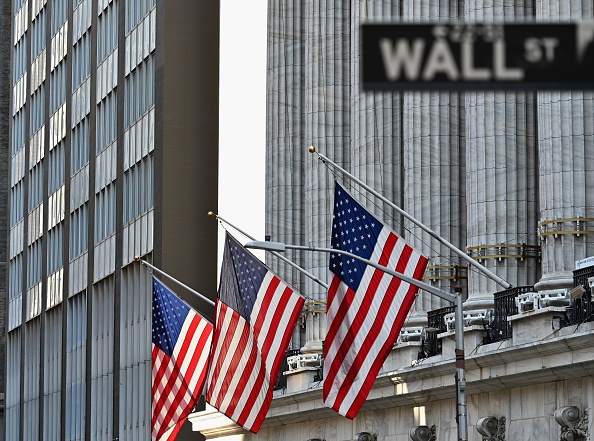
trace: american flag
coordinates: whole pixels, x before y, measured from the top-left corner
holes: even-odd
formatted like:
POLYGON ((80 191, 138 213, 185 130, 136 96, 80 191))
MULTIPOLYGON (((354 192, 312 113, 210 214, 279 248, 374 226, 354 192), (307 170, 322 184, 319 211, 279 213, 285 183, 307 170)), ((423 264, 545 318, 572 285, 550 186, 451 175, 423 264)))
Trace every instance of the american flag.
POLYGON ((304 302, 303 298, 268 269, 254 256, 227 233, 221 272, 221 278, 215 312, 215 328, 212 346, 212 359, 207 382, 206 399, 208 403, 251 432, 257 433, 266 415, 272 399, 272 393, 285 353, 304 302))
POLYGON ((213 330, 213 326, 174 294, 158 280, 153 277, 152 326, 152 440, 174 440, 182 425, 195 406, 202 391, 207 370, 207 365, 213 330))
MULTIPOLYGON (((344 255, 331 253, 329 267, 330 283, 327 302, 327 333, 325 344, 323 398, 325 404, 348 418, 353 419, 368 396, 377 375, 396 340, 415 298, 418 288, 360 261, 344 255)), ((346 251, 416 279, 421 279, 429 260, 412 248, 373 216, 336 183, 331 244, 331 248, 346 251)))

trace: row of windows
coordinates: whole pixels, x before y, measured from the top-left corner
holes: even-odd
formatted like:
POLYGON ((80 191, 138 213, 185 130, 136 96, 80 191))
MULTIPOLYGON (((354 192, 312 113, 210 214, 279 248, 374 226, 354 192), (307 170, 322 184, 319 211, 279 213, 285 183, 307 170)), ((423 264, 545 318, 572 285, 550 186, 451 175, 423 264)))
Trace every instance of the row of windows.
POLYGON ((31 59, 34 60, 41 52, 46 45, 46 14, 44 8, 40 13, 34 20, 31 27, 31 59))
POLYGON ((65 102, 66 98, 66 77, 67 71, 65 62, 61 62, 54 70, 51 74, 50 95, 50 114, 52 114, 65 102))
POLYGON ((98 17, 97 44, 97 63, 99 64, 118 46, 118 5, 116 0, 98 17))
POLYGON ((43 161, 41 161, 30 170, 29 175, 29 187, 28 197, 29 195, 28 205, 29 213, 43 202, 43 186, 44 172, 43 161))
POLYGON ((72 91, 75 91, 90 74, 91 68, 91 56, 90 48, 91 38, 89 33, 87 33, 73 46, 72 76, 72 91))
POLYGON ((27 0, 14 0, 14 6, 13 10, 15 11, 18 11, 25 2, 27 0))
POLYGON ((24 200, 23 181, 21 181, 11 188, 10 223, 10 228, 14 227, 17 224, 24 219, 24 200))
POLYGON ((41 282, 42 276, 42 239, 39 239, 32 244, 28 247, 27 270, 27 289, 31 288, 38 283, 41 282))
POLYGON ((21 253, 10 260, 9 267, 9 299, 13 299, 22 293, 22 279, 23 272, 22 268, 23 258, 23 254, 21 253))
POLYGON ((13 54, 14 59, 13 62, 13 86, 20 79, 25 72, 27 68, 28 61, 27 60, 27 34, 25 34, 23 38, 21 38, 14 49, 13 54))
POLYGON ((73 175, 89 162, 90 136, 90 126, 88 118, 84 118, 72 131, 71 148, 71 175, 73 175))
POLYGON ((68 15, 68 0, 52 0, 52 11, 51 36, 55 35, 56 33, 62 26, 66 22, 68 15))
POLYGON ((36 90, 31 99, 30 124, 29 136, 31 136, 40 129, 44 122, 45 108, 45 86, 43 83, 41 87, 36 90))
POLYGON ((146 212, 153 207, 154 200, 153 187, 154 177, 153 156, 149 155, 126 172, 124 176, 124 180, 123 221, 125 225, 146 212))
POLYGON ((145 17, 156 4, 156 0, 126 0, 126 29, 125 31, 127 35, 144 17, 145 17))
POLYGON ((47 235, 48 239, 47 253, 48 257, 47 266, 47 273, 52 274, 63 266, 63 227, 61 223, 50 230, 47 235))
POLYGON ((74 260, 88 250, 88 208, 86 203, 72 213, 70 219, 70 233, 69 256, 70 261, 74 260))
POLYGON ((155 78, 154 73, 154 57, 151 55, 126 78, 125 101, 125 111, 124 120, 125 128, 128 128, 150 109, 154 104, 154 82, 155 78))
POLYGON ((96 127, 96 152, 98 153, 115 141, 117 137, 117 91, 113 91, 97 106, 96 127))
POLYGON ((22 109, 13 117, 12 126, 12 134, 11 153, 13 157, 25 144, 26 138, 26 109, 22 109))
POLYGON ((96 195, 95 220, 94 238, 96 244, 115 233, 116 225, 116 193, 115 184, 113 184, 106 187, 106 188, 96 195))
POLYGON ((64 143, 60 143, 49 153, 48 166, 48 196, 52 194, 65 183, 65 148, 64 143))

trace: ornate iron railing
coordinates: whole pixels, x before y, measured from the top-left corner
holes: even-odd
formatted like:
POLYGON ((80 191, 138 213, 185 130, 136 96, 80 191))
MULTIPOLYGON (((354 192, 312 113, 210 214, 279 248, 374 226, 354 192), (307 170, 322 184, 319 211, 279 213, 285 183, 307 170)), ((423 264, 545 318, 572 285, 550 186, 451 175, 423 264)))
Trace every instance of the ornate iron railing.
POLYGON ((592 292, 588 280, 589 278, 594 277, 594 266, 593 266, 572 271, 573 273, 574 287, 582 286, 585 289, 581 297, 573 299, 571 306, 568 309, 568 317, 569 325, 573 325, 591 321, 594 321, 594 306, 592 303, 592 292))
POLYGON ((490 343, 512 338, 512 323, 508 321, 508 317, 513 315, 518 314, 518 309, 515 301, 518 295, 533 291, 533 286, 524 286, 520 287, 512 287, 494 294, 494 316, 493 321, 489 327, 484 343, 490 343))

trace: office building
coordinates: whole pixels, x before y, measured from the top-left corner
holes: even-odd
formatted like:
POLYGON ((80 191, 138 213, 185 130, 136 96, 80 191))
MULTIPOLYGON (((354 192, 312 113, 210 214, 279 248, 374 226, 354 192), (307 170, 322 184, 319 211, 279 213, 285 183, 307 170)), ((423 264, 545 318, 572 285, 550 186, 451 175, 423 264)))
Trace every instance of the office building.
MULTIPOLYGON (((591 299, 594 271, 589 261, 594 254, 594 103, 593 91, 448 91, 366 92, 360 89, 360 25, 365 22, 428 22, 456 20, 486 22, 592 20, 594 11, 593 0, 492 0, 306 1, 270 0, 269 5, 266 231, 269 240, 301 245, 329 247, 334 178, 345 185, 367 207, 431 259, 424 281, 450 293, 460 285, 464 296, 465 345, 469 439, 541 440, 591 436, 594 382, 594 328, 591 299), (308 152, 311 145, 513 286, 508 288, 492 280, 367 191, 308 152)), ((453 309, 446 301, 421 291, 401 334, 359 415, 352 422, 323 406, 320 374, 325 326, 325 290, 322 286, 270 255, 267 262, 309 298, 291 346, 284 385, 278 388, 265 424, 257 435, 245 434, 243 440, 350 440, 365 432, 382 440, 409 440, 412 427, 428 426, 426 439, 457 440, 453 309)), ((242 430, 210 411, 192 416, 194 428, 209 437, 232 438, 242 430)), ((318 278, 327 280, 328 255, 294 250, 286 255, 318 278)))
MULTIPOLYGON (((10 50, 11 68, 8 148, 7 152, 9 217, 6 386, 6 440, 150 439, 150 347, 151 293, 150 274, 134 259, 137 255, 211 298, 216 294, 216 224, 205 215, 217 205, 218 83, 218 2, 142 0, 12 0, 10 50)), ((210 318, 213 310, 172 285, 173 289, 210 318)))

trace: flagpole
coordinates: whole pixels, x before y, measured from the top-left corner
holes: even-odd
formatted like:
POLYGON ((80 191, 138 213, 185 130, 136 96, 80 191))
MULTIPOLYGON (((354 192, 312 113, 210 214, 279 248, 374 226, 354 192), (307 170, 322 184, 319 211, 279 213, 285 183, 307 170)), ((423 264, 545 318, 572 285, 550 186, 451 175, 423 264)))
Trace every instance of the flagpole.
MULTIPOLYGON (((271 252, 273 255, 282 260, 324 288, 328 290, 328 285, 315 276, 293 262, 289 259, 282 255, 276 252, 272 251, 271 252)), ((225 223, 253 241, 256 241, 256 238, 250 235, 228 221, 223 218, 219 215, 209 210, 208 216, 213 217, 225 223)))
POLYGON ((278 242, 269 242, 253 241, 245 244, 246 248, 260 249, 272 252, 282 252, 286 249, 292 249, 341 254, 353 258, 417 287, 427 291, 455 305, 455 350, 457 409, 458 441, 468 441, 467 410, 467 402, 465 368, 464 340, 463 321, 463 299, 461 290, 456 290, 457 294, 453 295, 416 279, 395 271, 376 262, 371 261, 360 256, 343 250, 337 249, 295 245, 278 242))
POLYGON ((451 250, 470 264, 479 270, 506 289, 513 286, 497 275, 449 242, 440 236, 428 227, 370 187, 350 173, 338 165, 322 154, 316 151, 316 147, 310 146, 308 150, 311 153, 316 153, 323 163, 327 163, 357 183, 377 197, 389 205, 398 212, 451 250))
POLYGON ((184 288, 201 299, 205 301, 215 307, 215 302, 209 298, 199 293, 183 283, 156 267, 142 259, 139 256, 135 256, 134 260, 139 262, 146 267, 148 267, 155 271, 184 288))

